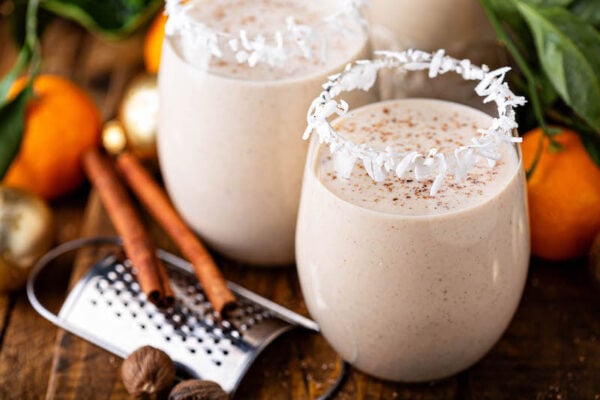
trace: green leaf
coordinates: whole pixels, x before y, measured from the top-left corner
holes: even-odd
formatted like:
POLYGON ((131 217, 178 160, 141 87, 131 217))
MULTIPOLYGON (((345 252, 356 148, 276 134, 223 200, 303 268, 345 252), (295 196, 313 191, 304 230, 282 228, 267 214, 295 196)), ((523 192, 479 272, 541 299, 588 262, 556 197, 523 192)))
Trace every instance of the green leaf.
POLYGON ((596 0, 575 0, 571 6, 570 9, 573 13, 582 19, 588 22, 594 26, 598 29, 600 29, 600 1, 596 0))
POLYGON ((109 38, 116 39, 129 35, 150 19, 163 4, 163 0, 45 0, 40 4, 44 8, 63 17, 71 19, 82 25, 88 30, 99 33, 109 38))
POLYGON ((582 142, 589 154, 593 161, 600 167, 600 136, 594 134, 586 133, 580 135, 582 142))
MULTIPOLYGON (((21 49, 19 53, 16 61, 12 68, 0 82, 0 108, 4 106, 8 101, 7 94, 11 87, 14 82, 17 78, 28 66, 32 56, 30 48, 26 45, 21 49)), ((1 117, 0 121, 2 121, 1 117)))
POLYGON ((19 150, 24 129, 25 114, 28 102, 33 97, 33 91, 31 83, 13 99, 0 108, 0 121, 3 121, 0 125, 0 158, 0 180, 4 177, 11 163, 17 154, 19 150))
POLYGON ((550 107, 556 102, 559 97, 559 95, 549 78, 541 70, 535 73, 538 77, 538 82, 540 82, 540 86, 539 90, 543 108, 545 109, 550 107))
MULTIPOLYGON (((12 12, 8 15, 9 26, 12 38, 18 47, 21 47, 25 44, 27 32, 27 11, 29 3, 27 0, 13 0, 14 7, 12 12)), ((57 17, 47 11, 37 9, 37 34, 40 38, 48 25, 57 17)))
POLYGON ((539 59, 546 75, 563 100, 597 132, 600 132, 600 34, 593 27, 563 8, 557 7, 535 7, 520 0, 516 0, 518 9, 526 20, 533 34, 539 59))

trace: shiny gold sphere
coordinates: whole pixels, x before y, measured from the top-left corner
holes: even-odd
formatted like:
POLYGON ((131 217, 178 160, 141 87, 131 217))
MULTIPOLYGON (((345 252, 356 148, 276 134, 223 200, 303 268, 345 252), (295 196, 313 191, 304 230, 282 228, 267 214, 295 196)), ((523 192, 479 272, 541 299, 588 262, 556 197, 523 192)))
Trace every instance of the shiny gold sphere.
POLYGON ((115 155, 120 153, 126 149, 127 145, 127 140, 125 132, 123 127, 120 121, 115 120, 111 120, 104 125, 102 133, 102 142, 103 146, 109 154, 115 155))
POLYGON ((152 160, 156 159, 156 142, 157 122, 159 107, 159 97, 157 87, 157 79, 155 75, 143 74, 133 80, 125 94, 119 112, 119 119, 123 125, 127 141, 128 148, 140 158, 152 160))
POLYGON ((52 213, 47 204, 40 198, 23 190, 4 186, 0 186, 0 293, 18 290, 25 285, 29 271, 35 262, 50 248, 53 239, 52 220, 52 213))

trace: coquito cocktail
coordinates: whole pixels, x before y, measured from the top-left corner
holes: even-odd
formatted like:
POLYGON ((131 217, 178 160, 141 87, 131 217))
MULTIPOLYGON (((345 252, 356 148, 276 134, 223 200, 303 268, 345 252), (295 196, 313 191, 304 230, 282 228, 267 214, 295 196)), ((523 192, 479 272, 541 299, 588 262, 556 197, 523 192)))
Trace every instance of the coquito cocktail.
MULTIPOLYGON (((286 264, 294 261, 294 235, 302 175, 307 145, 297 138, 306 126, 306 109, 325 78, 350 61, 368 55, 367 35, 352 6, 339 8, 338 1, 307 2, 302 0, 196 0, 183 3, 171 2, 169 20, 174 26, 167 25, 168 36, 164 43, 159 80, 161 108, 159 122, 158 146, 161 169, 171 198, 187 222, 216 250, 232 258, 255 264, 286 264)), ((369 93, 359 93, 350 99, 355 106, 373 99, 369 93)))
POLYGON ((510 140, 501 140, 486 148, 490 160, 480 155, 477 163, 460 153, 482 149, 474 146, 472 139, 494 124, 492 117, 478 110, 456 103, 427 99, 401 99, 372 104, 351 111, 330 124, 346 148, 325 135, 313 137, 307 161, 297 231, 297 263, 303 294, 311 315, 319 324, 323 334, 341 356, 362 371, 384 379, 412 382, 433 380, 452 375, 474 364, 494 345, 508 325, 517 307, 525 282, 529 258, 529 236, 523 173, 518 150, 510 140), (359 158, 348 168, 349 147, 354 147, 359 158), (370 149, 380 153, 381 160, 369 153, 370 149), (318 139, 334 147, 334 153, 318 139))

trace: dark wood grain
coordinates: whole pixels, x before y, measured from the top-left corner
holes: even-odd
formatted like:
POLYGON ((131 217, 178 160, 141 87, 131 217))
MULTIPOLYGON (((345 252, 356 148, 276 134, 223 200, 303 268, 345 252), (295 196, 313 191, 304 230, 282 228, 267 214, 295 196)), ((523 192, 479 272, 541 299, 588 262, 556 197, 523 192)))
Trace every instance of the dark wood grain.
MULTIPOLYGON (((121 384, 119 370, 121 359, 93 345, 66 331, 59 329, 56 338, 50 376, 45 399, 81 399, 126 397, 127 393, 121 384)), ((102 232, 112 233, 110 223, 103 212, 102 206, 97 196, 90 196, 81 232, 81 237, 90 237, 102 232)), ((71 276, 69 286, 73 286, 87 271, 92 264, 102 256, 103 249, 92 248, 80 251, 77 256, 71 276)))
MULTIPOLYGON (((0 343, 0 399, 38 399, 43 398, 50 375, 50 368, 54 352, 54 345, 57 329, 34 311, 29 304, 24 293, 20 292, 4 298, 0 302, 0 311, 3 307, 1 304, 10 305, 10 313, 1 321, 7 321, 0 343)), ((52 205, 55 222, 55 235, 57 240, 65 241, 74 239, 79 236, 82 215, 76 211, 86 203, 86 193, 82 192, 60 202, 52 205)), ((60 294, 65 290, 63 282, 68 275, 68 269, 58 268, 59 273, 46 277, 44 297, 48 301, 49 307, 56 307, 59 303, 60 294)))
MULTIPOLYGON (((556 265, 533 260, 523 299, 516 315, 507 332, 487 356, 472 368, 456 377, 439 382, 419 385, 402 385, 374 379, 352 369, 336 399, 432 399, 600 399, 600 292, 592 287, 582 261, 556 265)), ((128 397, 119 379, 120 359, 105 351, 51 325, 34 312, 22 292, 0 298, 0 399, 120 399, 128 397)), ((141 68, 141 37, 136 37, 124 42, 107 43, 82 31, 69 22, 56 20, 44 34, 44 71, 70 77, 86 89, 100 106, 105 120, 114 117, 124 86, 141 68)), ((236 399, 313 399, 323 392, 340 369, 340 360, 321 336, 300 331, 295 331, 279 339, 263 353, 249 371, 236 395, 236 399)), ((77 237, 115 234, 94 190, 87 198, 87 188, 78 192, 52 204, 56 219, 56 242, 61 243, 77 237)), ((294 268, 267 270, 254 269, 220 259, 226 277, 301 314, 307 315, 294 268)), ((67 286, 74 283, 101 254, 94 251, 83 251, 77 258, 59 268, 60 273, 46 281, 46 299, 57 307, 67 286), (74 268, 70 277, 68 268, 73 262, 74 268)), ((6 23, 0 21, 0 73, 5 73, 14 60, 15 50, 7 39, 6 23)), ((146 217, 150 232, 161 247, 174 251, 174 247, 161 230, 146 217)))

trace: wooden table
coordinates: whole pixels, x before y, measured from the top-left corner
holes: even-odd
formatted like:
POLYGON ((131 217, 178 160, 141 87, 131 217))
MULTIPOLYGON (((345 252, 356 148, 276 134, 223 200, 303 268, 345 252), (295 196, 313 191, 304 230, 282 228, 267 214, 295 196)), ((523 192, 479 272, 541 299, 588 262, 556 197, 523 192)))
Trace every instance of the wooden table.
MULTIPOLYGON (((532 259, 529 277, 521 305, 508 331, 488 355, 471 369, 445 381, 423 385, 404 385, 378 381, 352 369, 336 399, 600 399, 600 293, 591 283, 583 261, 561 264, 550 264, 532 259)), ((0 399, 83 399, 128 398, 119 378, 120 359, 52 325, 37 314, 28 303, 24 292, 0 296, 0 399)), ((105 43, 86 34, 71 24, 59 20, 52 23, 44 35, 44 70, 70 77, 88 90, 100 105, 105 119, 112 118, 126 83, 141 69, 140 37, 118 43, 105 43)), ((337 357, 321 336, 295 332, 284 337, 268 348, 251 369, 236 395, 236 399, 312 399, 324 390, 337 365, 337 357)), ((61 243, 74 238, 113 232, 94 191, 85 188, 52 204, 56 220, 56 242, 61 243)), ((301 313, 306 314, 294 268, 266 272, 224 262, 223 269, 228 278, 301 313)), ((80 265, 69 278, 69 269, 45 282, 47 298, 57 304, 70 279, 85 271, 80 265)), ((6 24, 0 20, 0 73, 4 73, 14 60, 15 53, 8 40, 6 24)), ((172 248, 159 228, 151 224, 152 235, 165 247, 172 248)))

